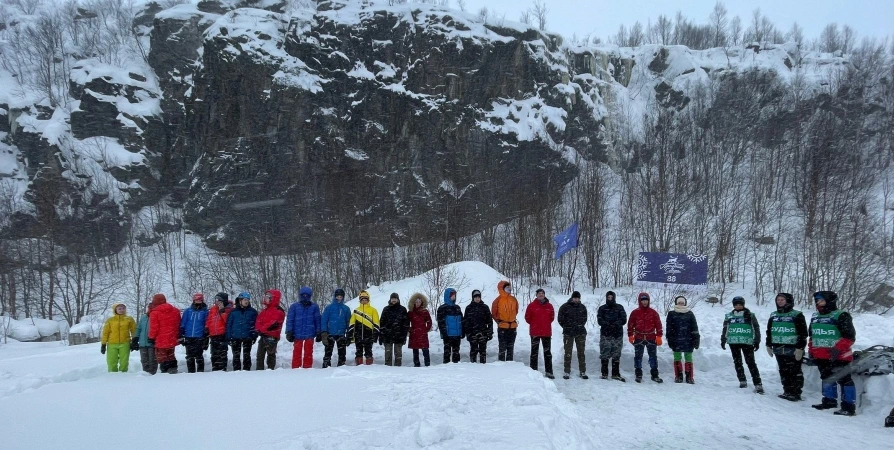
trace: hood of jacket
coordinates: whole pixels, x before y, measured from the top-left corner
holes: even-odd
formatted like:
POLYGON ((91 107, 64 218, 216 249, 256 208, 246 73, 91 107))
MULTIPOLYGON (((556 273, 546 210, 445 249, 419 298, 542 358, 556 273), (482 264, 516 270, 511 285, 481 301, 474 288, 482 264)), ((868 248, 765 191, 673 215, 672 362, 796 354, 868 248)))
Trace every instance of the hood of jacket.
POLYGON ((299 298, 301 302, 306 304, 311 302, 311 297, 312 299, 313 292, 311 288, 307 286, 302 286, 299 291, 299 298))
POLYGON ((616 302, 616 293, 613 291, 608 291, 605 296, 606 298, 606 304, 609 305, 614 305, 616 302))
MULTIPOLYGON (((776 297, 781 296, 785 298, 785 303, 782 308, 777 306, 777 312, 786 313, 792 311, 794 307, 794 299, 792 294, 786 293, 778 293, 776 297)), ((775 303, 775 297, 774 300, 775 303)), ((828 299, 827 302, 828 304, 828 299)))
POLYGON ((165 294, 160 293, 158 293, 153 295, 152 300, 152 305, 154 306, 158 306, 162 304, 166 304, 167 303, 165 294))
POLYGON ((449 306, 453 306, 457 303, 455 301, 451 300, 451 294, 456 293, 456 290, 452 288, 447 288, 444 292, 444 304, 445 304, 449 306))
POLYGON ((419 293, 413 293, 409 300, 410 311, 417 309, 415 304, 417 299, 421 299, 422 301, 421 309, 427 309, 427 305, 428 301, 426 295, 419 293))
POLYGON ((208 305, 203 302, 204 303, 192 303, 190 307, 191 309, 199 311, 208 309, 208 305))
POLYGON ((644 292, 640 292, 637 296, 637 307, 641 309, 650 309, 651 299, 648 293, 644 292), (648 299, 649 304, 645 306, 641 305, 640 298, 644 296, 648 299))
POLYGON ((818 306, 817 311, 822 314, 826 314, 830 312, 834 311, 838 309, 837 305, 837 301, 838 297, 836 293, 832 291, 819 291, 814 293, 814 300, 821 296, 826 302, 826 304, 821 310, 818 306))
MULTIPOLYGON (((123 306, 127 306, 123 303, 119 302, 115 303, 111 306, 112 313, 112 316, 116 316, 119 315, 116 311, 117 306, 121 305, 123 306)), ((126 312, 125 314, 122 315, 126 315, 126 312)))
POLYGON ((358 303, 360 297, 365 297, 369 298, 371 305, 371 296, 368 291, 364 290, 362 290, 358 295, 358 303))
POLYGON ((281 291, 274 289, 270 289, 265 292, 265 294, 270 294, 270 300, 265 302, 265 308, 275 308, 279 307, 281 300, 281 291))
POLYGON ((507 281, 503 280, 498 283, 498 294, 501 295, 510 295, 503 289, 507 286, 511 285, 512 284, 507 281))

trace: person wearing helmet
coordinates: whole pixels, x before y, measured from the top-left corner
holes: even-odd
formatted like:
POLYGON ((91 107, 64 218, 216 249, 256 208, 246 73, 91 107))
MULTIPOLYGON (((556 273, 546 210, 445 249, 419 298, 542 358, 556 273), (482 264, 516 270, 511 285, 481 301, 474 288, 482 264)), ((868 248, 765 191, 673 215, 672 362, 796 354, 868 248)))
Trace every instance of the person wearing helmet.
POLYGON ((355 344, 355 364, 359 366, 364 364, 368 365, 372 365, 374 361, 372 350, 373 343, 377 341, 380 330, 380 324, 378 312, 374 307, 370 305, 370 296, 369 292, 364 290, 359 293, 359 305, 353 312, 349 324, 347 335, 355 344))
MULTIPOLYGON (((851 315, 837 307, 837 293, 830 291, 820 291, 813 294, 817 312, 813 314, 809 329, 810 340, 808 346, 809 355, 816 362, 821 378, 825 379, 850 364, 853 360, 852 346, 857 338, 851 315)), ((817 410, 833 409, 838 407, 839 385, 841 389, 841 408, 833 414, 851 416, 856 415, 856 389, 853 379, 849 374, 837 380, 837 384, 823 381, 822 386, 823 398, 821 404, 811 405, 817 410)))
POLYGON ((721 348, 726 349, 727 342, 729 343, 740 388, 747 388, 747 382, 742 362, 743 356, 751 375, 755 393, 764 394, 760 374, 754 358, 755 351, 759 349, 760 339, 759 325, 757 319, 753 313, 745 307, 745 299, 740 296, 735 296, 732 302, 734 309, 725 315, 721 340, 721 348))
POLYGON ((207 306, 204 302, 204 295, 201 293, 195 293, 192 297, 192 305, 182 313, 179 332, 181 345, 185 346, 187 367, 189 373, 204 372, 204 358, 203 353, 208 347, 208 339, 209 335, 206 325, 208 314, 208 310, 207 306))
POLYGON ((784 393, 778 397, 790 401, 800 401, 804 380, 801 366, 808 335, 808 331, 805 316, 799 311, 794 309, 794 300, 792 295, 788 293, 778 293, 775 299, 777 310, 771 315, 767 325, 765 346, 769 355, 776 358, 784 393))
POLYGON ((256 310, 251 307, 251 295, 247 292, 241 292, 236 299, 236 305, 227 318, 226 335, 233 354, 233 371, 243 370, 247 371, 251 369, 252 362, 251 351, 253 345, 258 337, 258 333, 256 329, 256 323, 258 314, 256 310))

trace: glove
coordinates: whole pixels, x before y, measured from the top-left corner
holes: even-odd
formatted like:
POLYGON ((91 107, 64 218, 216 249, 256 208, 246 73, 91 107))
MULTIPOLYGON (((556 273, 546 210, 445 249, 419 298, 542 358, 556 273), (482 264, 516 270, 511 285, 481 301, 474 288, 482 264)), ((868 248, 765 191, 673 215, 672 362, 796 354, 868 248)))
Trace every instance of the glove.
POLYGON ((486 336, 485 335, 487 341, 489 341, 493 339, 493 333, 491 332, 492 333, 487 333, 486 336))
POLYGON ((632 344, 634 343, 634 338, 632 335, 628 337, 628 339, 631 345, 632 344))
POLYGON ((294 335, 292 332, 288 332, 286 335, 286 338, 288 342, 294 342, 294 335))
POLYGON ((804 355, 804 350, 802 349, 796 349, 794 352, 794 356, 796 360, 797 361, 801 361, 804 355))
POLYGON ((379 345, 384 345, 384 337, 381 335, 378 336, 378 341, 379 345))
POLYGON ((321 334, 317 334, 315 338, 315 342, 320 342, 322 341, 321 334))
POLYGON ((105 354, 106 352, 106 344, 101 344, 101 354, 105 354))
POLYGON ((768 346, 766 346, 766 350, 769 356, 772 357, 774 356, 774 351, 772 347, 768 346))
POLYGON ((324 331, 320 333, 320 342, 327 343, 329 340, 329 333, 326 331, 324 331))
POLYGON ((131 342, 130 349, 132 351, 139 350, 139 339, 138 337, 134 337, 131 342))
POLYGON ((258 336, 256 335, 250 338, 251 342, 251 345, 254 345, 258 340, 258 336))
POLYGON ((655 340, 655 344, 658 346, 661 346, 663 341, 661 336, 657 336, 655 340))
POLYGON ((724 337, 722 337, 721 340, 721 348, 724 350, 726 350, 727 339, 724 337))
POLYGON ((181 337, 178 338, 178 344, 181 345, 185 346, 185 338, 181 336, 181 337))
POLYGON ((266 331, 274 331, 280 326, 280 322, 276 321, 278 322, 275 322, 268 327, 266 331))
POLYGON ((206 337, 203 341, 203 345, 202 347, 203 351, 204 351, 208 350, 210 341, 210 338, 206 337))
POLYGON ((837 361, 841 353, 837 348, 832 347, 831 349, 830 347, 830 361, 837 361))
POLYGON ((694 340, 694 349, 699 349, 700 343, 700 336, 696 336, 694 340))
POLYGON ((147 343, 150 344, 148 345, 154 347, 155 345, 155 340, 150 338, 151 339, 147 339, 147 343))
POLYGON ((756 353, 759 350, 760 346, 759 342, 754 342, 753 347, 753 349, 756 353))

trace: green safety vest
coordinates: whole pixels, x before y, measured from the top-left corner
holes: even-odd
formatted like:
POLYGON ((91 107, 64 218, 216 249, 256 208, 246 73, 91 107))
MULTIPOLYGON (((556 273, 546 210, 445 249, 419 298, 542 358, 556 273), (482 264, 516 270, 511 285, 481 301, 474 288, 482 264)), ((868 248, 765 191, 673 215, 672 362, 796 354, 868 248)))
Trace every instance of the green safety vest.
POLYGON ((744 314, 740 315, 736 315, 732 312, 726 314, 726 321, 728 322, 727 333, 727 342, 730 344, 746 344, 750 345, 754 343, 754 331, 751 321, 746 321, 744 314))
POLYGON ((827 314, 822 314, 814 313, 811 320, 810 332, 813 348, 832 348, 841 338, 841 333, 838 327, 838 318, 843 311, 837 310, 827 314))
POLYGON ((785 313, 773 312, 771 315, 770 335, 772 344, 780 344, 795 345, 798 340, 797 331, 795 325, 795 318, 802 312, 795 310, 785 313))

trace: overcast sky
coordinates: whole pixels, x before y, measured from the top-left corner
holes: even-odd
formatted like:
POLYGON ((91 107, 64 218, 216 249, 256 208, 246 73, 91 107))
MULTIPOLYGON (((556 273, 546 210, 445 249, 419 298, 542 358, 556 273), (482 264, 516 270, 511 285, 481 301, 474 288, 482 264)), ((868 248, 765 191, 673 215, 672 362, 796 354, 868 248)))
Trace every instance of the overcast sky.
MULTIPOLYGON (((823 27, 832 22, 851 25, 858 32, 858 39, 867 35, 882 38, 894 34, 894 0, 724 0, 731 18, 737 15, 741 16, 743 24, 747 24, 753 10, 758 7, 782 30, 787 31, 796 20, 803 28, 805 37, 809 39, 818 37, 823 27)), ((547 17, 547 29, 570 38, 574 32, 579 36, 590 34, 604 38, 615 33, 621 23, 629 26, 638 20, 645 26, 649 18, 653 20, 662 13, 671 17, 680 9, 688 19, 705 24, 717 0, 545 0, 549 11, 547 17)), ((507 20, 519 21, 520 12, 532 4, 534 0, 466 0, 466 11, 477 12, 483 5, 505 16, 507 20)), ((457 8, 457 0, 451 0, 451 7, 457 8)))

